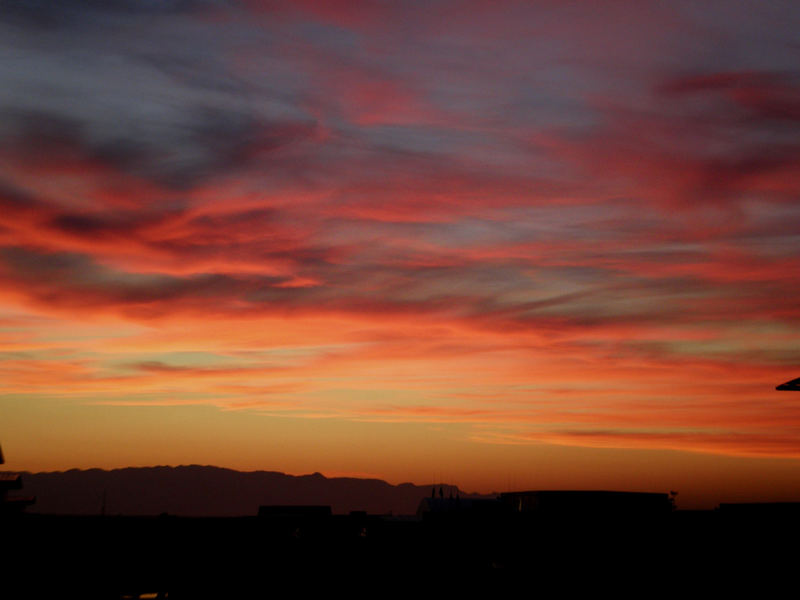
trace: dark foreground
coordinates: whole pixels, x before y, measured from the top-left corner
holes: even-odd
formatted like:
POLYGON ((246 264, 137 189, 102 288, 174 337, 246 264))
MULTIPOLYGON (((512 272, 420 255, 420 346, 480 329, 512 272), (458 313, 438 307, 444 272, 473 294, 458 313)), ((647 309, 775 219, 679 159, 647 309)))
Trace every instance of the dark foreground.
POLYGON ((749 589, 762 594, 795 576, 798 562, 798 521, 795 515, 727 515, 718 511, 676 512, 655 519, 587 519, 561 516, 555 519, 518 515, 492 519, 430 518, 422 520, 357 515, 298 518, 288 516, 268 518, 72 517, 29 514, 3 520, 4 577, 19 583, 26 597, 120 598, 159 593, 168 598, 253 598, 333 589, 372 594, 437 590, 498 592, 527 587, 526 597, 545 590, 630 593, 652 595, 749 589))

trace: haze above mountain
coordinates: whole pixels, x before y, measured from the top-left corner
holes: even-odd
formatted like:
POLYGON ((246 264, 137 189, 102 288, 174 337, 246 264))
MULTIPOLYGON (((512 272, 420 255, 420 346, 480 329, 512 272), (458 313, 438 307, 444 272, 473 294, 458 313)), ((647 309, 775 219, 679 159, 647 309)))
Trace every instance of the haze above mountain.
MULTIPOLYGON (((255 516, 260 505, 330 505, 334 513, 347 513, 354 510, 362 510, 372 514, 414 515, 421 500, 431 494, 432 485, 421 486, 409 483, 393 485, 381 480, 340 477, 328 478, 319 473, 298 476, 266 471, 245 472, 210 466, 191 465, 174 467, 163 466, 107 470, 95 469, 23 474, 24 494, 37 496, 36 504, 30 508, 30 512, 54 514, 93 515, 102 514, 104 502, 107 515, 156 515, 164 513, 183 516, 255 516)), ((445 495, 458 493, 462 497, 483 497, 478 495, 465 495, 455 486, 442 486, 445 495)))

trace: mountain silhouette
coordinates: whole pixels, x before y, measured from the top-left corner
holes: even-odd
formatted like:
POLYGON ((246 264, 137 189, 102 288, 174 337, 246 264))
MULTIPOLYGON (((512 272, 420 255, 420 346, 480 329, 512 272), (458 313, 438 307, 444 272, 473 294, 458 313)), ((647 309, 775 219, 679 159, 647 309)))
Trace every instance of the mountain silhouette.
MULTIPOLYGON (((422 498, 430 495, 432 486, 407 483, 392 485, 382 480, 341 477, 328 478, 319 473, 297 476, 267 471, 244 472, 211 466, 190 465, 174 467, 163 466, 107 470, 95 469, 23 474, 26 493, 37 496, 37 502, 30 512, 52 514, 95 515, 103 513, 111 515, 156 515, 164 513, 182 516, 255 516, 260 505, 329 505, 334 513, 344 514, 353 511, 365 511, 372 514, 414 514, 422 498)), ((464 494, 454 486, 443 486, 445 494, 458 493, 463 497, 482 497, 486 496, 464 494)))

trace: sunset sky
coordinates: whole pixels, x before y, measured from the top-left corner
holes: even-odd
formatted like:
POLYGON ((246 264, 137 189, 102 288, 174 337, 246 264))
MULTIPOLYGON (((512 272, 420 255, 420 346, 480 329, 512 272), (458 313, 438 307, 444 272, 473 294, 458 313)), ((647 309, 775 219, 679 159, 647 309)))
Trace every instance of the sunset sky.
POLYGON ((574 2, 122 0, 1 1, 0 6, 0 438, 8 468, 32 471, 196 463, 243 469, 381 477, 392 483, 446 481, 469 491, 566 488, 678 491, 685 507, 740 500, 800 500, 800 394, 774 391, 776 385, 800 375, 800 12, 797 1, 574 2))

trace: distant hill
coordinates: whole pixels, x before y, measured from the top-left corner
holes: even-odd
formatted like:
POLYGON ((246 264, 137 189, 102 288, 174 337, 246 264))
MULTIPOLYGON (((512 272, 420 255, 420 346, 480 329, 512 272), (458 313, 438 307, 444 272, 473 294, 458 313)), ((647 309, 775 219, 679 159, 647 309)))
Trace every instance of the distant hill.
MULTIPOLYGON (((420 486, 409 483, 393 485, 379 479, 328 478, 318 473, 299 476, 267 471, 245 472, 209 466, 192 465, 175 467, 164 466, 107 470, 95 469, 23 474, 25 495, 36 495, 37 501, 28 512, 81 515, 100 514, 105 496, 106 515, 157 515, 163 513, 185 516, 255 516, 260 505, 303 504, 330 505, 334 513, 347 513, 354 510, 363 510, 373 514, 414 514, 422 498, 431 495, 432 485, 420 486)), ((444 486, 445 495, 458 493, 463 497, 480 497, 464 495, 454 486, 444 486)))

